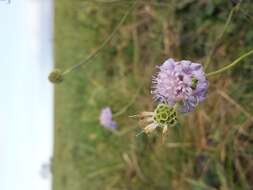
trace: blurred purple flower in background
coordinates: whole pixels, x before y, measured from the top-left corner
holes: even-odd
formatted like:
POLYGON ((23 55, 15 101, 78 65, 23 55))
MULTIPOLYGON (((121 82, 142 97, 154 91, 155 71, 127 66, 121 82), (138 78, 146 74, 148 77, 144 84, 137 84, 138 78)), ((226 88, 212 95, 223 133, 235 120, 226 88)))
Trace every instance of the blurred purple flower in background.
POLYGON ((153 83, 151 94, 152 93, 156 101, 169 103, 168 104, 173 107, 177 102, 179 104, 178 111, 183 112, 191 112, 196 107, 198 103, 204 101, 206 97, 208 87, 208 83, 205 76, 202 65, 197 63, 192 63, 191 61, 183 60, 178 62, 172 59, 167 59, 162 65, 158 67, 159 71, 157 75, 153 77, 152 83, 153 83))
POLYGON ((113 129, 117 128, 117 124, 116 122, 112 120, 112 112, 110 108, 111 107, 105 107, 107 108, 103 108, 101 111, 100 116, 100 124, 106 128, 113 129))

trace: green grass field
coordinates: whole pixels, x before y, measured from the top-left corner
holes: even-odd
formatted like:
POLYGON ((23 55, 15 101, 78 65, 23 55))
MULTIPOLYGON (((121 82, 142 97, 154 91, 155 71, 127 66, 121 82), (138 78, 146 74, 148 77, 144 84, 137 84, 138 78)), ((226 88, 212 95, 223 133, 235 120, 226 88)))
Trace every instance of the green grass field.
MULTIPOLYGON (((253 87, 253 56, 247 58, 232 70, 216 76, 209 79, 209 90, 207 100, 203 103, 192 113, 180 116, 180 128, 170 128, 166 136, 162 139, 159 131, 147 136, 143 134, 136 136, 142 129, 137 119, 127 117, 143 111, 152 111, 155 105, 150 94, 151 77, 155 72, 155 67, 171 56, 178 60, 187 59, 204 64, 211 60, 206 72, 214 71, 230 63, 238 57, 253 48, 253 4, 248 0, 242 1, 231 15, 232 5, 229 1, 217 0, 208 1, 186 0, 139 0, 124 22, 113 36, 112 40, 89 62, 82 67, 66 75, 63 83, 56 85, 55 96, 55 140, 53 164, 53 190, 192 190, 207 190, 211 189, 232 190, 251 190, 253 185, 253 103, 252 99, 253 87), (119 126, 116 132, 112 132, 105 129, 100 125, 98 120, 101 108, 108 106, 118 115, 115 119, 119 126)), ((56 68, 64 70, 80 62, 104 42, 121 20, 123 16, 130 8, 134 1, 130 0, 55 0, 55 52, 56 68)))

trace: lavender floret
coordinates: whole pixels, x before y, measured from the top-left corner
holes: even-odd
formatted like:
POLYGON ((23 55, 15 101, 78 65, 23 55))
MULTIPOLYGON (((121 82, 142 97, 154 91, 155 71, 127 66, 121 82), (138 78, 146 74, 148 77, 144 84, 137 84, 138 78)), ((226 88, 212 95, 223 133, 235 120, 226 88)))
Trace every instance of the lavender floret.
POLYGON ((180 106, 177 106, 178 111, 185 113, 193 111, 196 106, 201 102, 205 100, 207 92, 208 86, 208 82, 204 73, 202 65, 198 63, 194 63, 188 60, 176 61, 173 59, 167 59, 162 65, 158 67, 159 71, 157 75, 153 77, 152 83, 153 83, 151 94, 152 93, 155 100, 161 103, 162 102, 166 103, 171 106, 174 106, 176 103, 180 106))
POLYGON ((111 129, 113 129, 117 128, 117 124, 114 120, 113 122, 112 116, 112 112, 110 108, 109 107, 105 107, 107 108, 103 108, 101 111, 100 116, 99 120, 100 118, 100 123, 103 127, 111 129))

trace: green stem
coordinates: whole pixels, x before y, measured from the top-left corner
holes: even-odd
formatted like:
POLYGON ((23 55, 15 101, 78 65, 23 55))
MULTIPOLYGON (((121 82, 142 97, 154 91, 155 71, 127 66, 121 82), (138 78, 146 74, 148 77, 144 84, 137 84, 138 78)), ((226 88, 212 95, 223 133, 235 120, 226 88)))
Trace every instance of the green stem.
POLYGON ((141 90, 142 86, 140 86, 136 93, 129 103, 125 106, 119 111, 117 113, 113 114, 113 118, 117 117, 121 115, 127 111, 130 106, 134 103, 139 94, 141 90))
POLYGON ((239 5, 239 3, 236 7, 232 8, 232 10, 230 12, 226 22, 222 31, 218 37, 215 41, 213 46, 208 56, 207 55, 207 60, 205 64, 205 70, 208 67, 211 61, 212 57, 214 54, 219 41, 221 40, 225 33, 228 27, 232 20, 233 15, 236 9, 238 9, 239 5))
POLYGON ((78 68, 89 61, 97 55, 111 40, 119 29, 131 12, 135 6, 137 1, 135 1, 132 6, 123 16, 118 24, 113 31, 97 49, 93 52, 85 59, 79 63, 71 67, 63 72, 62 74, 65 75, 78 68))
POLYGON ((230 69, 231 68, 236 65, 242 60, 252 54, 253 54, 253 48, 252 50, 244 54, 238 58, 230 64, 216 71, 211 72, 206 75, 207 77, 222 73, 223 72, 230 69))

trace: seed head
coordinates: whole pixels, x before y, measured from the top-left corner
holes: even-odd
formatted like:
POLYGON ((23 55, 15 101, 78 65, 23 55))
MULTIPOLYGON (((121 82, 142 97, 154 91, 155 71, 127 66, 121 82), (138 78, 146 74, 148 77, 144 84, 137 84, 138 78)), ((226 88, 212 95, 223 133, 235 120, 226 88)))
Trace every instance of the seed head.
POLYGON ((169 105, 161 103, 162 104, 158 104, 158 105, 154 111, 155 112, 143 112, 139 115, 138 115, 142 122, 146 123, 146 127, 145 125, 144 130, 145 133, 149 133, 153 131, 158 127, 160 127, 163 129, 163 133, 165 133, 166 132, 168 127, 172 127, 176 125, 177 123, 177 115, 175 107, 170 107, 169 105))

